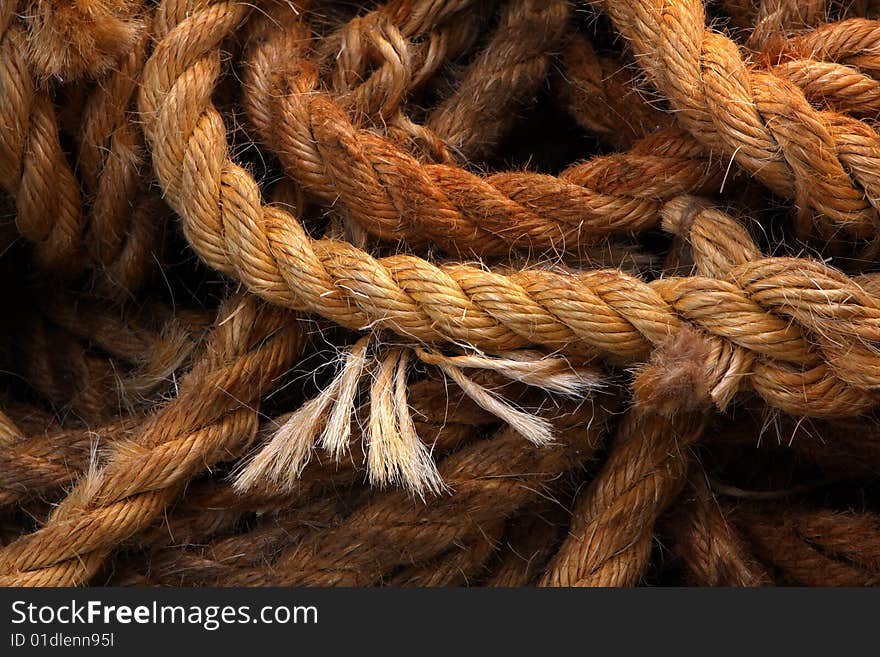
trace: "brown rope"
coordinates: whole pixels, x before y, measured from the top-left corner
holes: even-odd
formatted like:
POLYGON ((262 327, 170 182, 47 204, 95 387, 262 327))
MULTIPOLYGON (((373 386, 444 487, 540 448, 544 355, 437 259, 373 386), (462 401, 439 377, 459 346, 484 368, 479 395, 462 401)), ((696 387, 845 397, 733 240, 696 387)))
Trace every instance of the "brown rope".
POLYGON ((0 584, 529 586, 691 583, 704 585, 875 584, 880 563, 872 479, 880 465, 876 444, 880 379, 880 277, 876 270, 880 153, 873 122, 880 110, 879 29, 868 3, 758 1, 632 0, 600 3, 610 21, 561 0, 389 0, 379 3, 134 0, 11 0, 0 4, 0 255, 5 277, 0 365, 0 584), (171 211, 179 216, 182 236, 164 223, 171 211), (613 423, 615 435, 606 452, 599 444, 613 423))
POLYGON ((163 216, 168 211, 155 193, 149 189, 149 179, 144 179, 147 172, 145 147, 138 119, 132 112, 141 72, 148 55, 152 15, 148 14, 143 27, 134 34, 134 39, 114 69, 101 80, 87 100, 79 127, 78 171, 91 197, 88 220, 87 243, 99 277, 99 286, 130 292, 142 285, 154 268, 163 216))
POLYGON ((48 430, 42 435, 23 435, 20 431, 13 434, 0 453, 0 507, 19 503, 27 499, 51 495, 75 482, 85 471, 98 451, 105 448, 107 444, 124 440, 132 433, 138 422, 139 418, 128 418, 122 421, 86 429, 48 430))
POLYGON ((684 503, 665 523, 671 535, 671 549, 684 571, 689 584, 699 586, 737 586, 744 587, 766 586, 772 583, 770 575, 751 553, 743 540, 728 522, 718 501, 714 499, 704 479, 695 473, 691 476, 687 490, 683 495, 684 503))
POLYGON ((503 9, 496 29, 490 41, 471 64, 458 87, 431 113, 425 126, 467 160, 477 159, 485 155, 510 128, 516 116, 516 112, 532 99, 547 76, 553 52, 560 46, 570 18, 571 5, 563 0, 514 0, 503 9))
POLYGON ((481 583, 485 586, 509 588, 531 586, 540 578, 562 539, 565 528, 570 520, 568 510, 556 499, 544 499, 533 508, 509 521, 499 549, 496 563, 492 564, 488 575, 481 583))
POLYGON ((115 576, 114 585, 189 586, 205 585, 243 569, 259 567, 287 546, 295 544, 317 530, 337 526, 348 514, 352 501, 326 496, 289 512, 280 517, 272 516, 250 531, 223 537, 196 549, 166 548, 151 552, 143 565, 139 560, 137 566, 123 570, 115 576))
MULTIPOLYGON (((152 268, 164 206, 141 180, 143 152, 142 139, 136 118, 124 115, 136 88, 138 74, 145 61, 149 36, 143 20, 137 16, 141 3, 127 1, 86 7, 83 3, 39 2, 31 2, 23 18, 28 30, 26 53, 23 32, 9 14, 5 24, 1 64, 7 72, 0 90, 9 115, 7 125, 14 128, 0 153, 7 170, 2 177, 7 191, 16 198, 19 208, 18 224, 23 236, 38 243, 37 256, 46 268, 57 273, 78 273, 83 267, 80 241, 85 241, 99 278, 98 284, 110 291, 130 291, 141 285, 152 268), (90 208, 85 212, 80 190, 60 145, 55 111, 46 89, 33 80, 33 74, 66 78, 102 73, 112 67, 87 101, 81 127, 82 133, 77 171, 84 180, 90 208)), ((15 2, 5 3, 5 11, 14 11, 15 2)))
POLYGON ((655 131, 670 128, 674 122, 673 117, 653 105, 645 96, 648 92, 638 78, 637 74, 619 60, 597 55, 588 39, 578 34, 571 38, 562 54, 560 62, 562 69, 557 81, 558 101, 586 131, 601 137, 617 150, 631 149, 634 143, 655 131))
POLYGON ((477 528, 475 536, 459 547, 455 547, 436 559, 423 565, 408 567, 396 573, 385 581, 386 585, 398 587, 441 587, 464 586, 471 584, 479 577, 486 564, 498 548, 498 542, 503 532, 504 521, 496 521, 493 523, 477 528))
POLYGON ((69 299, 47 298, 32 321, 23 321, 17 335, 15 361, 31 386, 50 402, 84 420, 93 422, 109 418, 121 412, 129 413, 159 399, 167 391, 176 372, 185 367, 199 346, 201 332, 207 323, 201 314, 184 311, 175 314, 161 304, 152 304, 139 312, 123 312, 116 306, 83 297, 69 299))
POLYGON ((748 536, 759 556, 778 570, 786 583, 815 586, 875 586, 880 576, 878 556, 878 518, 873 514, 857 514, 795 508, 778 509, 772 515, 760 509, 737 509, 733 517, 744 533, 748 536))
POLYGON ((656 351, 649 366, 641 372, 635 383, 635 404, 624 417, 610 455, 602 470, 576 502, 569 534, 542 580, 543 586, 632 586, 638 583, 648 565, 656 520, 676 498, 684 485, 688 467, 687 449, 701 437, 709 395, 700 365, 706 361, 708 346, 693 333, 684 340, 680 337, 656 351))
POLYGON ((793 31, 814 26, 825 18, 831 2, 827 0, 807 0, 806 2, 790 0, 761 0, 754 21, 754 26, 748 42, 751 47, 760 50, 766 49, 774 39, 784 38, 786 32, 793 31))
POLYGON ((670 3, 665 0, 607 2, 604 7, 623 36, 629 39, 639 63, 676 110, 676 118, 702 143, 721 152, 754 175, 776 193, 796 199, 802 212, 812 209, 824 215, 834 225, 854 235, 870 236, 875 221, 873 176, 860 159, 876 157, 877 136, 869 126, 839 113, 814 110, 797 87, 770 72, 747 68, 736 45, 730 39, 706 27, 706 17, 700 0, 670 3))
MULTIPOLYGON (((818 28, 803 35, 780 41, 762 56, 772 65, 769 70, 799 87, 809 101, 818 108, 831 107, 851 115, 869 118, 876 116, 880 105, 880 82, 875 78, 879 67, 872 38, 876 36, 877 22, 856 19, 818 28), (851 51, 849 57, 837 52, 840 46, 837 42, 842 32, 848 38, 859 33, 869 35, 860 42, 862 48, 851 51)), ((630 148, 634 141, 662 126, 671 125, 673 116, 662 111, 651 90, 624 64, 613 58, 597 56, 587 38, 572 38, 562 56, 563 72, 558 82, 560 102, 585 130, 601 136, 618 149, 630 148)))
MULTIPOLYGON (((749 382, 770 402, 792 412, 845 415, 860 412, 873 403, 861 390, 847 388, 866 384, 863 367, 859 372, 834 372, 847 380, 843 386, 813 356, 792 322, 776 318, 755 306, 757 299, 812 329, 815 336, 850 335, 871 339, 875 301, 825 265, 810 260, 764 259, 739 266, 729 277, 733 282, 663 279, 647 285, 613 270, 568 276, 532 269, 505 277, 464 265, 435 266, 414 257, 400 256, 378 260, 341 242, 309 240, 296 220, 279 208, 261 205, 253 178, 226 158, 224 128, 208 97, 217 73, 216 41, 245 17, 242 9, 221 3, 185 19, 155 51, 147 67, 141 104, 154 150, 154 167, 170 202, 181 213, 190 242, 211 266, 237 277, 262 296, 280 305, 314 311, 348 327, 386 327, 410 337, 430 342, 446 339, 494 351, 536 342, 552 349, 579 351, 585 343, 620 359, 644 358, 650 343, 659 344, 683 324, 657 293, 687 314, 702 294, 721 292, 750 316, 749 324, 764 323, 748 346, 809 368, 801 373, 787 365, 764 367, 749 382), (846 319, 829 317, 828 294, 816 302, 804 291, 819 288, 829 291, 847 288, 838 298, 848 306, 846 319), (203 161, 210 152, 213 164, 199 164, 199 185, 214 188, 212 194, 182 184, 188 167, 203 161), (178 42, 193 43, 190 34, 197 24, 203 49, 177 59, 178 42), (198 91, 201 109, 181 113, 175 107, 198 91), (850 313, 863 315, 856 328, 850 313), (757 296, 746 291, 759 288, 766 291, 757 296)), ((701 318, 710 332, 740 336, 741 314, 729 329, 714 324, 731 316, 714 310, 701 318)), ((715 371, 712 376, 724 378, 725 372, 715 371)))
POLYGON ((392 132, 401 129, 415 129, 418 137, 429 135, 403 117, 401 110, 405 100, 427 85, 454 60, 468 51, 480 36, 483 28, 497 2, 492 1, 477 3, 464 3, 448 15, 440 16, 416 26, 408 25, 409 15, 397 13, 392 3, 357 16, 321 39, 316 54, 322 77, 326 78, 335 98, 355 118, 375 122, 388 120, 392 132), (402 119, 404 125, 394 125, 402 119))
POLYGON ((31 64, 40 77, 53 76, 65 82, 81 77, 99 75, 114 66, 138 39, 137 33, 140 26, 137 15, 143 0, 104 0, 97 2, 86 0, 27 0, 22 3, 21 12, 28 30, 27 53, 31 64))
POLYGON ((181 390, 176 399, 145 422, 131 442, 112 444, 105 465, 85 478, 55 510, 46 525, 0 550, 0 581, 8 585, 67 585, 87 582, 116 544, 148 526, 177 495, 184 483, 194 474, 212 463, 233 457, 248 445, 256 430, 257 412, 253 406, 289 367, 304 347, 302 333, 286 314, 267 309, 249 298, 239 298, 224 306, 206 353, 181 384, 181 390))
POLYGON ((16 200, 16 222, 21 234, 36 245, 35 256, 40 265, 50 271, 65 274, 77 274, 82 265, 80 255, 84 224, 79 186, 60 146, 55 108, 47 90, 39 86, 25 56, 26 50, 25 30, 16 16, 17 2, 8 0, 0 4, 0 117, 4 128, 0 133, 0 182, 5 192, 16 200))
POLYGON ((677 132, 664 133, 637 146, 629 156, 602 158, 569 169, 561 177, 522 173, 497 174, 484 178, 449 165, 423 165, 387 140, 353 126, 343 110, 318 88, 317 70, 303 52, 309 36, 295 15, 281 15, 285 27, 267 21, 267 34, 254 50, 246 84, 249 115, 263 141, 279 155, 287 170, 311 192, 327 201, 341 202, 349 216, 377 236, 389 240, 404 240, 414 249, 432 240, 451 253, 475 252, 484 255, 507 253, 512 246, 525 249, 564 249, 611 234, 637 230, 656 224, 660 198, 709 187, 719 172, 707 165, 701 149, 684 146, 677 132), (665 177, 662 190, 642 185, 656 175, 665 177), (370 163, 378 161, 388 164, 377 168, 370 163))
MULTIPOLYGON (((253 489, 245 492, 236 489, 228 482, 219 483, 213 480, 191 486, 186 496, 155 526, 138 539, 139 544, 149 546, 184 545, 207 540, 235 529, 249 513, 262 511, 279 513, 305 505, 337 490, 349 488, 362 481, 364 476, 364 459, 362 446, 353 445, 350 458, 338 460, 326 454, 321 455, 303 471, 293 492, 281 497, 276 490, 253 489)), ((476 438, 487 424, 494 423, 496 419, 460 393, 447 392, 444 385, 436 380, 411 383, 409 397, 415 417, 416 430, 424 442, 432 447, 432 453, 441 456, 476 438)), ((277 427, 277 422, 271 421, 264 429, 277 427)), ((361 423, 352 428, 359 434, 361 423)))

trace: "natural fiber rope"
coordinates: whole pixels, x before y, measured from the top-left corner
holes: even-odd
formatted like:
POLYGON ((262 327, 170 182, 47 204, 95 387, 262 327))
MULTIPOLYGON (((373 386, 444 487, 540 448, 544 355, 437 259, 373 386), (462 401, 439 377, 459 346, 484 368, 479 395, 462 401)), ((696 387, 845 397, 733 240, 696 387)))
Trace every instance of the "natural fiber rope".
POLYGON ((26 55, 40 77, 55 77, 66 82, 81 77, 99 75, 114 66, 137 40, 137 32, 140 26, 137 14, 143 5, 143 0, 102 0, 98 2, 87 0, 24 0, 21 12, 28 30, 26 55))
POLYGON ((147 190, 141 178, 142 138, 137 122, 126 116, 146 54, 149 35, 142 21, 134 17, 139 3, 121 2, 115 7, 81 7, 77 5, 57 7, 55 2, 36 2, 24 16, 29 36, 14 18, 16 3, 8 0, 3 6, 0 96, 10 131, 0 143, 0 177, 7 192, 17 199, 19 229, 24 237, 37 243, 36 257, 45 269, 56 274, 78 274, 83 268, 83 241, 87 246, 101 286, 111 292, 135 290, 152 270, 163 204, 147 190), (92 204, 87 213, 80 189, 61 147, 55 113, 47 91, 33 76, 52 75, 61 78, 101 72, 113 65, 113 69, 103 78, 86 104, 77 172, 83 177, 92 204), (28 68, 27 54, 36 70, 28 68), (103 52, 97 41, 111 50, 103 52))
POLYGON ((372 5, 271 1, 254 9, 235 0, 102 0, 97 21, 84 0, 0 2, 0 136, 1 220, 14 212, 23 241, 1 224, 6 296, 0 420, 0 584, 277 585, 631 585, 644 581, 728 585, 877 583, 879 526, 869 509, 880 456, 874 445, 880 377, 880 275, 875 273, 880 152, 872 121, 880 108, 879 23, 860 18, 814 27, 823 17, 852 16, 866 9, 822 0, 721 3, 737 25, 730 37, 709 29, 699 0, 630 0, 603 3, 612 21, 576 22, 562 0, 390 0, 372 5), (282 308, 311 313, 316 352, 297 367, 318 372, 300 391, 293 367, 307 343, 302 317, 282 308), (587 470, 623 388, 627 406, 604 461, 587 470), (230 294, 217 274, 192 259, 192 254, 243 287, 210 323, 200 308, 230 294), (761 219, 745 225, 711 205, 732 202, 761 219), (180 216, 186 243, 163 227, 165 204, 180 216), (521 171, 525 158, 557 176, 521 171), (327 354, 341 364, 328 387, 327 354), (403 480, 411 490, 372 491, 403 480), (479 171, 510 160, 511 172, 479 171), (258 179, 275 189, 265 204, 258 179), (736 175, 741 167, 769 190, 736 175), (621 33, 630 46, 614 54, 621 33), (712 203, 690 194, 718 193, 712 203))
POLYGON ((844 115, 812 108, 797 87, 776 75, 747 67, 736 45, 730 39, 706 27, 706 19, 701 0, 627 0, 602 4, 621 34, 628 39, 641 66, 676 111, 676 118, 701 142, 720 151, 761 180, 776 193, 796 199, 801 211, 816 210, 828 218, 833 224, 854 235, 872 236, 877 212, 871 204, 876 197, 876 167, 864 167, 864 158, 874 159, 878 154, 878 136, 869 126, 844 115))
POLYGON ((465 586, 475 581, 483 571, 486 564, 497 549, 504 527, 504 521, 496 521, 478 527, 474 536, 463 545, 454 547, 440 557, 424 564, 408 567, 387 578, 384 583, 389 586, 402 587, 442 587, 465 586))
POLYGON ((142 132, 136 117, 132 113, 140 76, 148 53, 150 37, 149 24, 153 15, 148 15, 144 26, 134 33, 134 41, 114 69, 102 79, 86 102, 80 126, 78 170, 91 197, 86 238, 91 257, 103 286, 110 289, 130 292, 139 288, 154 269, 158 240, 166 208, 144 178, 148 170, 142 132))
POLYGON ((806 2, 789 0, 761 0, 754 21, 754 27, 748 41, 749 45, 756 49, 765 49, 771 40, 782 36, 789 31, 796 30, 815 25, 825 18, 831 0, 807 0, 806 2))
MULTIPOLYGON (((702 430, 706 379, 698 370, 706 360, 707 345, 699 343, 699 337, 680 334, 678 340, 654 352, 650 366, 640 374, 634 385, 636 401, 620 428, 617 443, 603 471, 584 494, 576 507, 570 537, 563 545, 543 581, 544 585, 569 585, 630 586, 636 584, 644 573, 651 551, 654 524, 684 485, 688 460, 683 451, 698 439, 702 430)), ((723 275, 739 262, 746 261, 758 252, 748 235, 721 213, 705 210, 698 205, 678 214, 667 227, 688 237, 694 252, 694 262, 702 275, 723 275)), ((704 548, 703 554, 713 546, 709 543, 692 545, 704 548)))
POLYGON ((786 583, 815 586, 876 586, 880 575, 880 564, 878 548, 878 518, 874 513, 860 514, 820 511, 787 506, 775 509, 772 515, 758 508, 736 508, 732 516, 744 533, 748 536, 760 558, 779 571, 786 583))
MULTIPOLYGON (((190 586, 203 586, 240 570, 257 567, 287 546, 294 544, 316 531, 337 526, 351 511, 350 506, 357 503, 337 495, 315 500, 280 516, 273 515, 266 518, 256 527, 246 532, 222 537, 196 549, 172 548, 160 549, 149 554, 144 565, 125 569, 114 576, 113 585, 190 586)), ((197 539, 204 542, 201 536, 197 539)))
POLYGON ((55 510, 45 526, 0 550, 0 583, 8 585, 69 585, 87 582, 101 564, 107 553, 123 540, 148 526, 177 495, 181 487, 191 476, 212 463, 232 457, 246 447, 256 431, 257 410, 252 409, 265 391, 274 386, 303 348, 303 334, 287 314, 263 308, 253 300, 241 297, 224 307, 206 353, 183 382, 177 398, 143 424, 133 441, 111 445, 105 465, 88 475, 55 510))
POLYGON ((609 234, 639 230, 656 223, 661 200, 675 194, 707 188, 719 176, 699 147, 683 148, 680 135, 674 131, 653 137, 625 156, 602 158, 570 168, 560 177, 523 173, 496 174, 484 178, 450 165, 423 165, 389 141, 353 126, 343 109, 318 88, 317 68, 304 57, 308 34, 294 14, 280 14, 277 21, 267 23, 267 35, 253 50, 246 80, 248 113, 263 141, 278 154, 288 171, 310 191, 326 201, 340 202, 350 217, 376 236, 392 241, 404 239, 412 249, 433 240, 450 253, 506 254, 512 247, 541 250, 574 248, 609 234), (657 176, 665 178, 662 190, 649 182, 657 176))
POLYGON ((672 538, 671 550, 680 563, 689 584, 697 586, 765 586, 771 583, 772 579, 765 569, 754 557, 736 529, 729 524, 718 501, 714 499, 704 479, 694 472, 683 496, 687 498, 683 505, 666 523, 672 538))
MULTIPOLYGON (((156 49, 147 67, 141 103, 154 153, 154 166, 168 199, 184 219, 184 228, 191 243, 210 265, 241 280, 257 293, 276 304, 317 312, 349 328, 384 327, 427 343, 445 339, 489 350, 507 349, 536 342, 553 349, 580 351, 588 345, 619 359, 639 359, 683 324, 661 297, 671 300, 676 310, 687 314, 710 288, 725 295, 754 322, 764 323, 748 346, 809 368, 802 374, 788 366, 763 364, 750 383, 770 402, 792 412, 846 415, 860 412, 874 402, 863 393, 836 382, 796 332, 796 323, 776 318, 755 305, 758 299, 822 335, 873 339, 872 319, 878 303, 835 271, 815 261, 773 258, 743 264, 730 274, 732 283, 694 278, 679 282, 670 279, 644 284, 617 271, 588 272, 571 276, 535 269, 505 277, 464 265, 433 265, 414 257, 398 256, 377 260, 341 242, 309 240, 298 223, 282 209, 261 204, 254 179, 226 158, 224 128, 208 97, 218 73, 216 43, 246 16, 238 5, 216 3, 182 21, 156 49), (846 318, 833 316, 842 302, 846 318), (841 299, 837 306, 827 304, 830 298, 841 299), (822 290, 821 301, 809 290, 822 290), (200 176, 189 181, 196 165, 200 176)), ((716 324, 728 316, 713 307, 710 318, 699 312, 707 330, 726 336, 740 336, 744 315, 737 316, 729 329, 716 324)), ((867 385, 862 367, 858 373, 834 372, 853 386, 867 385)))
MULTIPOLYGON (((402 105, 407 98, 425 86, 453 60, 467 52, 478 38, 496 2, 472 3, 435 22, 428 22, 417 27, 406 27, 410 16, 394 13, 393 3, 357 16, 325 37, 316 45, 319 67, 326 77, 336 99, 353 117, 373 122, 386 121, 393 123, 402 118, 402 105)), ((390 128, 416 128, 419 135, 427 135, 405 119, 403 125, 390 128)))
POLYGON ((196 338, 207 323, 202 315, 180 309, 176 315, 158 303, 140 313, 132 312, 123 314, 116 306, 83 298, 63 299, 47 298, 32 321, 22 321, 16 336, 14 362, 33 388, 50 402, 91 422, 108 418, 121 411, 130 412, 151 402, 156 402, 166 391, 174 374, 188 363, 201 341, 196 338))
MULTIPOLYGON (((255 489, 242 493, 227 482, 219 486, 215 481, 200 487, 197 483, 191 487, 186 498, 182 500, 163 518, 162 523, 140 537, 139 544, 149 546, 165 546, 169 539, 175 544, 185 545, 209 539, 227 532, 238 526, 246 515, 262 510, 280 513, 299 507, 335 490, 350 487, 363 479, 363 449, 356 446, 352 449, 352 459, 337 460, 328 455, 323 455, 304 469, 293 492, 280 496, 276 490, 255 489)), ((477 437, 482 428, 498 420, 465 397, 452 391, 446 393, 444 385, 436 380, 411 383, 409 397, 413 407, 417 432, 424 442, 432 446, 432 452, 440 456, 477 437)), ((269 427, 276 427, 276 422, 269 422, 269 427)), ((359 434, 362 430, 359 426, 354 428, 359 434)))
POLYGON ((636 142, 653 132, 671 127, 674 123, 674 118, 649 102, 642 94, 648 92, 639 81, 637 74, 618 59, 600 56, 595 51, 589 40, 584 35, 574 34, 568 42, 560 58, 561 72, 555 83, 558 101, 580 126, 611 144, 618 151, 631 149, 636 142))
MULTIPOLYGON (((623 421, 615 446, 603 470, 582 497, 575 509, 570 538, 563 545, 543 581, 544 585, 609 586, 633 586, 642 578, 650 556, 654 524, 684 486, 689 460, 684 451, 700 437, 705 419, 705 405, 712 393, 708 390, 704 370, 711 349, 699 336, 680 333, 676 339, 654 352, 651 363, 635 380, 635 404, 623 421)), ((705 276, 721 276, 757 254, 757 249, 746 232, 725 215, 681 199, 675 205, 682 212, 670 212, 667 217, 667 228, 688 237, 696 267, 705 276)), ((733 355, 730 362, 739 360, 733 355)))
POLYGON ((491 40, 468 68, 466 75, 459 85, 429 116, 425 126, 461 156, 469 160, 480 158, 508 131, 516 116, 516 111, 530 100, 547 77, 552 55, 561 43, 569 21, 572 6, 565 0, 514 0, 503 9, 498 26, 491 40))
POLYGON ((510 588, 534 585, 542 574, 561 541, 568 519, 568 511, 559 501, 545 499, 518 517, 514 517, 509 521, 499 550, 497 562, 491 565, 489 575, 480 583, 485 586, 510 588))
POLYGON ((102 449, 109 443, 123 440, 133 432, 139 418, 129 418, 120 422, 103 425, 97 428, 58 430, 40 435, 24 435, 20 432, 16 432, 12 441, 4 445, 4 449, 0 454, 0 506, 8 506, 30 498, 35 498, 53 494, 75 482, 85 471, 97 449, 102 449))
MULTIPOLYGON (((861 19, 852 19, 819 28, 777 43, 773 49, 761 54, 770 64, 769 70, 799 87, 808 99, 819 107, 830 106, 854 116, 875 117, 880 107, 880 81, 875 77, 880 68, 876 52, 878 22, 861 19)), ((628 67, 616 59, 598 56, 586 38, 574 36, 561 57, 564 72, 557 85, 560 89, 560 99, 567 109, 586 130, 602 135, 618 148, 630 148, 634 141, 661 126, 671 125, 673 117, 651 102, 650 91, 628 67)))
POLYGON ((36 244, 35 255, 39 265, 50 271, 67 275, 78 273, 82 265, 80 255, 84 225, 84 219, 79 187, 60 145, 55 110, 48 92, 38 85, 25 57, 25 33, 15 13, 18 3, 14 0, 4 0, 0 5, 0 119, 4 128, 0 133, 0 182, 5 192, 16 200, 16 222, 22 235, 36 244))
POLYGON ((636 380, 635 404, 624 416, 608 459, 600 472, 576 503, 568 536, 540 583, 545 586, 635 586, 644 574, 651 553, 655 522, 675 499, 685 483, 689 462, 686 450, 701 437, 709 395, 700 368, 706 353, 697 336, 687 336, 687 343, 679 338, 656 352, 651 363, 636 380))

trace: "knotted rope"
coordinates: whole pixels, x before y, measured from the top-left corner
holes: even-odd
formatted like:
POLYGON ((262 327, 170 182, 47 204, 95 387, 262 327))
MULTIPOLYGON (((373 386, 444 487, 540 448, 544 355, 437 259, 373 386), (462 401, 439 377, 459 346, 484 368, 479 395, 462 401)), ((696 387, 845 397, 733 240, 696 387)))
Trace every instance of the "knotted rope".
MULTIPOLYGON (((742 264, 729 274, 729 281, 664 279, 647 284, 616 271, 600 271, 571 275, 531 269, 504 276, 466 265, 436 265, 404 254, 378 260, 344 243, 309 239, 298 222, 281 208, 263 205, 254 179, 244 170, 227 159, 225 129, 209 97, 219 71, 216 44, 246 16, 243 8, 225 3, 216 3, 180 22, 156 48, 147 66, 141 104, 149 139, 153 142, 154 168, 170 202, 183 217, 188 238, 205 260, 218 270, 235 276, 267 300, 289 307, 316 312, 345 326, 385 328, 424 342, 447 340, 487 350, 504 350, 537 343, 548 348, 578 353, 589 347, 614 359, 638 360, 683 325, 678 312, 720 338, 740 337, 742 321, 762 322, 753 339, 743 335, 748 350, 777 357, 781 364, 760 365, 751 383, 766 400, 790 412, 804 411, 806 397, 811 413, 858 414, 873 403, 859 388, 870 384, 861 365, 856 372, 842 372, 833 358, 826 365, 798 333, 798 324, 770 315, 769 307, 817 334, 874 339, 871 317, 878 313, 876 301, 832 269, 813 261, 772 257, 742 264), (700 298, 728 297, 737 315, 700 310, 700 298), (827 299, 836 297, 847 306, 844 318, 829 318, 827 299), (822 302, 812 301, 809 290, 823 290, 822 302), (788 364, 809 368, 800 373, 788 364)), ((733 349, 731 342, 719 342, 715 350, 733 349)), ((717 369, 711 376, 722 380, 726 373, 717 369)))
POLYGON ((880 148, 873 122, 880 108, 879 30, 863 3, 629 0, 580 4, 562 0, 388 0, 384 3, 268 2, 253 7, 235 0, 0 0, 0 259, 6 279, 0 353, 0 584, 521 586, 665 584, 740 585, 876 583, 878 525, 871 514, 880 382, 880 277, 876 270, 880 148))

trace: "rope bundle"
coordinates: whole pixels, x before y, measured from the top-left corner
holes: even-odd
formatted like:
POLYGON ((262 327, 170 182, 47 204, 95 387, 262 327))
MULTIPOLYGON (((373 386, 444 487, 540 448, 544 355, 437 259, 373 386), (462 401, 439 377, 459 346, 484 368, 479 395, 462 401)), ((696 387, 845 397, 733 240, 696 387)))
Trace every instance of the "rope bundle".
POLYGON ((633 0, 581 3, 570 0, 387 0, 384 4, 215 0, 0 0, 0 264, 6 277, 0 397, 0 585, 634 586, 643 583, 702 585, 870 585, 878 582, 877 414, 880 397, 880 136, 880 26, 869 3, 633 0))

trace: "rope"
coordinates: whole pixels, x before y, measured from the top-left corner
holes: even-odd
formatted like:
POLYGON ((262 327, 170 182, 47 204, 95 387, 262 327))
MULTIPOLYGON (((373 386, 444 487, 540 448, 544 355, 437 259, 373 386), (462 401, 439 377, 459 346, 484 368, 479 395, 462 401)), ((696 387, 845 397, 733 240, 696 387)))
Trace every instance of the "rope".
POLYGON ((869 126, 841 114, 813 109, 797 87, 772 73, 747 67, 735 43, 721 34, 706 27, 705 11, 699 0, 679 2, 628 0, 605 4, 605 9, 620 32, 628 39, 644 71, 676 110, 676 119, 702 143, 723 153, 779 194, 796 200, 801 211, 816 210, 839 228, 854 235, 870 236, 875 219, 874 197, 874 178, 857 163, 856 150, 869 159, 877 155, 877 136, 869 126))
POLYGON ((880 275, 877 270, 880 149, 874 123, 880 109, 879 23, 869 2, 642 0, 577 4, 562 0, 386 0, 382 3, 209 0, 0 0, 0 261, 3 273, 0 355, 0 585, 632 586, 640 583, 727 586, 875 584, 880 530, 872 508, 880 383, 880 275))
POLYGON ((265 391, 284 373, 303 348, 302 333, 283 315, 246 298, 231 301, 219 314, 220 319, 205 354, 182 384, 177 398, 146 421, 130 442, 112 444, 105 464, 88 475, 53 512, 48 522, 41 528, 0 549, 0 581, 7 585, 68 585, 86 583, 116 544, 148 526, 179 493, 181 488, 192 475, 214 462, 231 458, 247 446, 256 431, 257 412, 253 406, 265 391))

